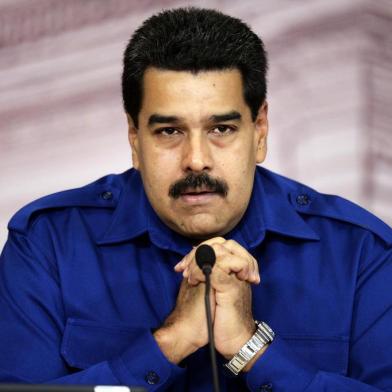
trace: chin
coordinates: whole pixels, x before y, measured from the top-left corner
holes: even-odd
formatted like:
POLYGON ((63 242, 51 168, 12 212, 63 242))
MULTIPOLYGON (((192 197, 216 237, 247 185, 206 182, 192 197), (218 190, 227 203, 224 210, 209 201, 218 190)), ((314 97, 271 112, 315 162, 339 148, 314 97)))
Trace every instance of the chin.
POLYGON ((213 237, 222 236, 230 230, 224 230, 224 228, 228 226, 224 225, 219 225, 215 222, 208 222, 208 220, 202 220, 202 222, 189 222, 189 221, 185 224, 180 226, 180 234, 186 237, 199 240, 206 240, 213 237))

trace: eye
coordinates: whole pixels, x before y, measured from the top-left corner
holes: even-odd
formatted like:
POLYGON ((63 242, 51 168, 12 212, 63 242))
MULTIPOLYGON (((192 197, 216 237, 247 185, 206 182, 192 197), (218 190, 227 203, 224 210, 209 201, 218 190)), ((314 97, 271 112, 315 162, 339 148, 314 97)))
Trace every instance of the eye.
POLYGON ((232 126, 226 125, 216 125, 211 129, 211 133, 215 135, 222 136, 226 135, 231 134, 236 131, 236 128, 232 126))
POLYGON ((177 128, 169 127, 164 127, 166 128, 161 128, 155 131, 156 134, 164 136, 174 136, 180 133, 180 132, 177 128))

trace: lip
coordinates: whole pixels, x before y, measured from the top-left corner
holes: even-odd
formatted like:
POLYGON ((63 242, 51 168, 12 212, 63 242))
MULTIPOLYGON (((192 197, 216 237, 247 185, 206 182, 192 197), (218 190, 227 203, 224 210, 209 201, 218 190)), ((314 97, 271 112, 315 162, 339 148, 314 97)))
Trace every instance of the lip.
POLYGON ((192 193, 185 193, 180 196, 180 200, 187 204, 206 204, 210 202, 214 199, 219 196, 219 194, 215 192, 210 192, 206 191, 208 192, 192 193))

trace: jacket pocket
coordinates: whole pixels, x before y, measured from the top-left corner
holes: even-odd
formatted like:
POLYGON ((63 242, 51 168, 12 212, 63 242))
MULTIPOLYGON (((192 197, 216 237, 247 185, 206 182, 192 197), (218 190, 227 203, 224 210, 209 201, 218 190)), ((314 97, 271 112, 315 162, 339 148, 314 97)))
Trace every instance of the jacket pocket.
POLYGON ((279 336, 281 336, 291 348, 301 359, 323 371, 338 373, 345 375, 347 372, 349 349, 349 339, 346 337, 336 336, 338 337, 286 335, 284 334, 279 336))
POLYGON ((130 346, 139 335, 146 332, 146 329, 132 327, 125 325, 107 325, 94 321, 75 319, 67 319, 61 347, 61 353, 67 364, 71 367, 79 369, 85 369, 97 363, 109 360, 119 355, 130 346))

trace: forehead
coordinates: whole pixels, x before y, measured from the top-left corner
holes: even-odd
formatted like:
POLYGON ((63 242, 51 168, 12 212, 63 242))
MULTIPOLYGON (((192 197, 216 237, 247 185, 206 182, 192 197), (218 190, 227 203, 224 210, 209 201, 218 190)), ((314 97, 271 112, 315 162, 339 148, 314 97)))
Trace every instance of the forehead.
POLYGON ((237 111, 245 115, 249 110, 244 100, 242 76, 239 70, 235 69, 211 71, 205 71, 194 73, 187 71, 179 71, 165 70, 154 68, 150 68, 145 71, 143 82, 143 98, 140 116, 148 116, 152 113, 159 113, 165 115, 171 115, 180 116, 186 118, 198 118, 224 112, 237 111))

